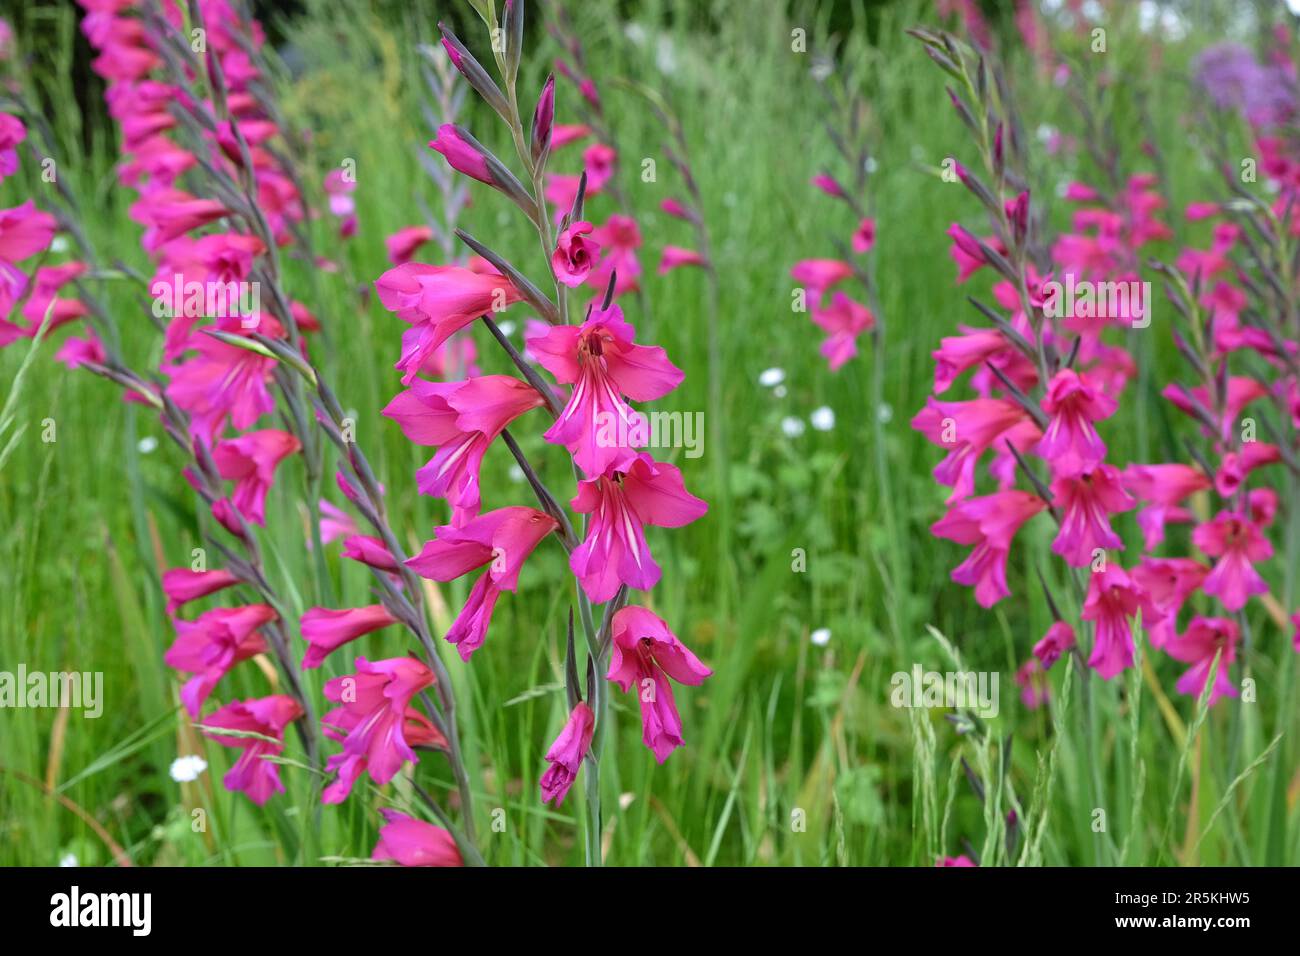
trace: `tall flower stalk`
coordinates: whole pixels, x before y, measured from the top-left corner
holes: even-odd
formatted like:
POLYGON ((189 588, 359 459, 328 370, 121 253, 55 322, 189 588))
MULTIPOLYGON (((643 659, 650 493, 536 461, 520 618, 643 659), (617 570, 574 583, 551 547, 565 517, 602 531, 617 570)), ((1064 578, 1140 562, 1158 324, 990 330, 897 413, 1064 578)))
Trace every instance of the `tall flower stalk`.
POLYGON ((643 536, 646 525, 676 527, 700 517, 708 506, 687 492, 677 469, 638 449, 648 444, 647 419, 626 401, 650 401, 677 387, 683 376, 658 347, 640 345, 613 297, 619 278, 612 272, 603 298, 588 304, 579 322, 575 297, 600 260, 592 225, 583 218, 588 176, 581 176, 571 205, 554 224, 547 200, 546 173, 555 125, 555 80, 545 80, 527 124, 520 104, 519 67, 522 56, 524 3, 509 0, 498 17, 495 2, 474 2, 493 43, 494 79, 456 34, 441 25, 448 58, 507 128, 520 176, 466 130, 445 124, 431 145, 454 170, 500 192, 518 208, 535 231, 548 277, 541 289, 487 244, 460 229, 458 236, 485 264, 469 269, 408 263, 391 270, 375 282, 385 306, 411 325, 399 365, 409 386, 387 409, 411 439, 440 449, 418 476, 422 492, 447 498, 453 517, 408 565, 421 575, 443 582, 490 563, 447 636, 467 660, 482 647, 500 591, 516 589, 522 564, 541 540, 554 537, 568 555, 585 649, 578 651, 571 623, 564 674, 571 717, 546 756, 551 767, 541 785, 543 799, 560 803, 586 762, 586 856, 590 866, 603 862, 602 774, 613 718, 602 676, 638 693, 645 741, 661 762, 684 738, 668 680, 696 684, 709 673, 651 611, 628 604, 630 589, 652 589, 661 575, 643 536), (422 384, 418 376, 425 354, 479 317, 523 378, 480 376, 435 387, 422 384), (535 407, 554 421, 543 437, 568 451, 577 492, 566 510, 507 427, 535 407), (485 453, 499 436, 530 484, 540 509, 509 507, 482 513, 477 474, 485 453), (530 306, 547 326, 525 336, 531 360, 519 352, 491 317, 517 301, 530 306), (545 372, 570 389, 568 395, 545 380, 545 372))

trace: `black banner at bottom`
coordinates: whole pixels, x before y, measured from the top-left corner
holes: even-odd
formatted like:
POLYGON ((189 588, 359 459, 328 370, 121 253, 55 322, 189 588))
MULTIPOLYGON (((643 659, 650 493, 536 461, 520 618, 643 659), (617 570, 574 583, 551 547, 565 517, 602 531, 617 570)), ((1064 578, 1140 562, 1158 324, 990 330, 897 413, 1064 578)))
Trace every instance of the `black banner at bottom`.
POLYGON ((481 931, 497 946, 514 933, 523 945, 565 937, 590 940, 592 930, 669 932, 708 936, 710 924, 732 944, 746 937, 762 940, 775 929, 843 928, 858 932, 912 926, 956 943, 1043 931, 1058 934, 1042 939, 1089 939, 1101 936, 1180 939, 1194 932, 1228 945, 1240 933, 1264 929, 1276 933, 1294 923, 1293 871, 1260 869, 1053 869, 1023 870, 937 869, 510 869, 450 870, 358 867, 323 869, 0 869, 0 924, 9 940, 34 935, 98 937, 128 946, 137 941, 191 942, 237 932, 245 919, 259 947, 280 942, 373 945, 397 926, 407 938, 422 927, 481 931))

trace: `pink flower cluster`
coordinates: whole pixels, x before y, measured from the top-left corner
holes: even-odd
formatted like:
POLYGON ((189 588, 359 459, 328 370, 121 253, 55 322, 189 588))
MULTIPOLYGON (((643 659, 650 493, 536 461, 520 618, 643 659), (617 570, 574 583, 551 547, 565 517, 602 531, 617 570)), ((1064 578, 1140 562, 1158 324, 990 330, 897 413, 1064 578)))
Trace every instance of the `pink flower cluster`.
MULTIPOLYGON (((502 594, 517 591, 525 565, 543 541, 554 539, 565 548, 583 600, 596 604, 615 601, 609 615, 607 679, 641 699, 644 741, 661 762, 683 740, 669 680, 696 685, 710 673, 649 609, 625 605, 627 589, 653 589, 661 573, 647 543, 646 527, 680 527, 705 514, 706 504, 686 491, 680 471, 644 452, 646 420, 630 403, 654 401, 678 387, 684 376, 659 347, 640 344, 613 295, 637 288, 637 225, 614 217, 599 229, 578 214, 584 201, 608 185, 616 167, 612 148, 598 144, 585 152, 585 179, 551 177, 539 198, 466 130, 445 124, 430 145, 457 173, 504 193, 550 241, 549 272, 557 290, 595 287, 607 300, 590 305, 582 324, 567 324, 567 310, 549 301, 513 267, 484 247, 465 264, 429 265, 412 259, 428 236, 409 229, 389 239, 392 267, 374 282, 381 304, 406 325, 396 366, 404 386, 383 411, 411 442, 431 449, 432 457, 415 474, 418 491, 446 502, 450 518, 404 567, 440 584, 476 574, 463 606, 445 636, 466 662, 485 645, 502 594), (445 382, 434 357, 451 336, 483 320, 503 339, 492 318, 524 301, 546 321, 530 321, 524 342, 534 365, 510 347, 506 350, 524 377, 470 371, 469 377, 445 382), (578 541, 566 512, 549 495, 507 431, 545 408, 550 427, 536 428, 549 444, 564 448, 581 478, 570 508, 586 517, 586 537, 578 541), (513 503, 485 510, 482 472, 490 457, 508 450, 531 477, 541 509, 513 503), (553 236, 543 200, 560 203, 553 236)), ((369 663, 358 657, 354 702, 327 715, 345 749, 329 763, 340 774, 325 792, 326 801, 342 800, 362 771, 384 784, 413 754, 414 734, 434 747, 410 702, 433 678, 412 660, 369 663)), ((540 783, 542 799, 562 803, 590 749, 602 713, 570 689, 577 703, 546 757, 549 766, 540 783)), ((341 646, 391 622, 382 607, 342 610, 312 609, 302 622, 312 650, 304 666, 316 666, 341 646)), ((525 181, 542 182, 549 149, 586 133, 554 124, 554 80, 547 80, 534 113, 525 181)), ((454 66, 495 109, 502 94, 469 50, 444 28, 444 46, 454 66)), ((331 535, 346 535, 350 554, 384 571, 397 567, 381 542, 361 540, 346 513, 331 517, 331 535)), ((393 819, 383 833, 386 846, 410 829, 410 822, 393 819)), ((400 847, 388 846, 383 854, 407 863, 400 847)), ((339 701, 339 680, 327 684, 326 696, 339 701)))
MULTIPOLYGON (((1134 175, 1110 189, 1071 182, 1064 195, 1075 206, 1069 230, 1049 244, 1050 271, 1040 272, 1031 253, 1039 229, 1028 190, 999 198, 978 174, 957 164, 957 177, 984 205, 991 231, 983 237, 956 223, 948 230, 959 284, 986 270, 993 273, 992 304, 979 307, 994 326, 963 326, 934 350, 934 394, 913 420, 913 427, 946 453, 933 475, 948 490, 946 515, 932 526, 932 534, 972 549, 951 578, 974 589, 977 603, 987 608, 1008 597, 1007 563, 1014 539, 1027 522, 1051 520, 1056 526, 1050 550, 1069 566, 1087 573, 1085 593, 1077 595, 1077 622, 1092 623, 1087 662, 1104 680, 1134 665, 1133 625, 1139 618, 1150 644, 1191 667, 1178 682, 1179 691, 1197 696, 1206 689, 1212 662, 1219 656, 1210 701, 1237 693, 1228 675, 1242 637, 1238 616, 1251 597, 1269 591, 1256 566, 1274 555, 1268 532, 1278 505, 1277 492, 1256 479, 1269 466, 1296 464, 1294 438, 1284 448, 1260 439, 1250 405, 1267 402, 1298 427, 1294 330, 1246 323, 1243 317, 1259 288, 1236 262, 1242 227, 1226 220, 1213 225, 1207 248, 1187 247, 1165 274, 1173 291, 1169 315, 1181 313, 1186 325, 1172 337, 1196 378, 1195 384, 1170 383, 1161 394, 1200 428, 1188 442, 1194 461, 1114 464, 1102 430, 1118 415, 1138 366, 1126 345, 1141 347, 1171 327, 1152 325, 1153 303, 1140 269, 1148 244, 1173 238, 1160 215, 1166 204, 1154 175, 1134 175), (1123 565, 1120 516, 1133 511, 1143 538, 1139 556, 1123 565), (973 397, 953 400, 946 394, 965 377, 973 397), (1174 525, 1190 525, 1190 534, 1166 542, 1174 525), (1181 627, 1183 608, 1195 608, 1181 627)), ((1017 678, 1031 707, 1041 703, 1047 685, 1038 677, 1064 654, 1077 652, 1075 624, 1058 618, 1017 678)), ((987 175, 1001 183, 1012 178, 999 121, 988 142, 978 141, 987 175)), ((1295 235, 1298 220, 1284 198, 1273 206, 1282 228, 1295 235)), ((1193 204, 1187 218, 1197 221, 1222 215, 1217 204, 1193 204)), ((978 114, 987 104, 969 104, 950 91, 959 112, 978 114)), ((953 61, 930 34, 922 37, 938 60, 953 61)), ((1278 193, 1297 188, 1278 178, 1278 193)), ((1285 174, 1285 166, 1273 165, 1268 175, 1285 174)))
POLYGON ((800 260, 791 268, 791 275, 806 297, 802 311, 809 311, 812 320, 826 335, 820 350, 833 373, 857 355, 859 335, 876 330, 877 316, 871 308, 837 287, 849 282, 856 282, 870 301, 874 301, 874 282, 871 253, 876 243, 876 224, 867 187, 867 170, 871 163, 870 142, 860 120, 862 105, 856 92, 847 88, 837 94, 825 93, 832 103, 845 102, 844 110, 854 116, 850 119, 832 117, 826 123, 841 160, 850 171, 848 180, 842 181, 825 171, 814 176, 810 183, 825 195, 847 206, 857 224, 845 241, 837 236, 834 241, 841 257, 800 260))
MULTIPOLYGON (((275 407, 271 389, 275 359, 240 344, 255 334, 287 341, 317 326, 306 306, 293 302, 290 318, 239 306, 257 299, 228 293, 255 284, 273 245, 288 245, 305 212, 294 181, 268 145, 280 133, 259 90, 256 52, 264 41, 258 23, 244 20, 226 0, 202 0, 197 7, 205 32, 208 97, 202 100, 192 93, 195 75, 178 76, 168 68, 166 46, 187 23, 181 5, 84 1, 83 33, 97 53, 93 67, 107 83, 106 100, 122 137, 118 182, 139 194, 130 214, 144 229, 142 245, 154 263, 155 314, 166 320, 163 356, 164 398, 188 416, 189 434, 172 436, 192 446, 197 465, 184 474, 208 501, 214 521, 236 540, 247 540, 248 526, 265 523, 265 503, 280 464, 303 449, 298 436, 276 428, 256 427, 275 407), (182 181, 206 182, 197 172, 205 166, 230 183, 251 177, 251 194, 239 202, 187 192, 182 181), (213 481, 229 484, 224 494, 212 491, 213 481), (261 221, 255 229, 253 204, 261 221)), ((190 621, 175 616, 176 639, 165 655, 166 664, 189 677, 180 693, 190 717, 199 719, 204 703, 235 664, 266 652, 283 637, 278 612, 266 603, 211 608, 190 621)), ((259 699, 235 700, 202 718, 205 726, 255 733, 258 737, 209 734, 214 741, 244 751, 224 780, 258 804, 284 789, 277 764, 260 758, 280 752, 284 730, 307 713, 301 699, 276 693, 259 699)), ((178 568, 162 574, 170 614, 176 615, 185 604, 244 582, 231 571, 178 568)))

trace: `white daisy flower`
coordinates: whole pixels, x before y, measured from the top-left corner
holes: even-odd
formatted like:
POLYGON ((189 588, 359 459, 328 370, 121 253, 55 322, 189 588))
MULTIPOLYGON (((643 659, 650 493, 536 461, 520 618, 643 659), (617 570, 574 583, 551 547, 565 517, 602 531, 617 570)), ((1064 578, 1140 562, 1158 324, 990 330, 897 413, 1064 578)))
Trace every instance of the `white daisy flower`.
POLYGON ((823 406, 816 409, 811 413, 810 421, 814 429, 825 432, 833 429, 836 421, 834 410, 828 406, 823 406))
POLYGON ((175 782, 194 782, 208 766, 206 762, 202 757, 195 755, 185 755, 174 760, 170 767, 170 775, 175 782))

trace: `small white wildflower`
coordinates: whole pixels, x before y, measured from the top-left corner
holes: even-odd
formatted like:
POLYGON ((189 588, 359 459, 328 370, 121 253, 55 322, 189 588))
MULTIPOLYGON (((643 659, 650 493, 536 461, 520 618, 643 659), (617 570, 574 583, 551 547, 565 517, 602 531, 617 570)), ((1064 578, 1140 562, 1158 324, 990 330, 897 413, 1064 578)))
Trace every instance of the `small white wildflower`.
POLYGON ((823 406, 816 409, 811 413, 810 421, 814 429, 825 432, 833 429, 836 421, 834 410, 828 406, 823 406))
POLYGON ((660 72, 669 75, 674 74, 677 70, 677 59, 674 45, 670 37, 666 35, 659 35, 656 46, 656 65, 660 72))
POLYGON ((1036 130, 1036 135, 1038 140, 1043 143, 1048 143, 1057 135, 1057 131, 1054 126, 1047 124, 1040 124, 1036 130))
POLYGON ((773 390, 773 395, 778 398, 784 398, 789 393, 784 383, 776 386, 773 390))
POLYGON ((634 22, 630 22, 624 26, 624 33, 627 39, 638 46, 642 45, 646 39, 646 28, 640 24, 634 22))
POLYGON ((74 853, 67 853, 60 858, 59 863, 59 867, 77 867, 80 865, 77 857, 74 853))
POLYGON ((69 247, 69 243, 66 237, 62 236, 55 236, 51 242, 49 248, 50 252, 57 254, 62 253, 67 251, 69 247))
POLYGON ((878 421, 882 424, 887 424, 892 420, 893 412, 892 407, 887 403, 882 403, 879 407, 877 413, 878 421))
POLYGON ((784 381, 785 377, 785 373, 783 369, 778 367, 770 367, 762 372, 758 379, 760 385, 767 387, 775 387, 784 381))
POLYGON ((520 467, 516 464, 512 464, 508 471, 508 476, 511 481, 519 484, 527 479, 520 467))
POLYGON ((873 174, 878 170, 879 165, 876 159, 869 155, 864 162, 864 170, 868 175, 873 174))
POLYGON ((156 450, 158 443, 157 439, 151 435, 140 439, 137 446, 138 450, 141 454, 148 454, 156 450))
POLYGON ((510 320, 505 320, 497 323, 498 328, 503 335, 507 337, 511 336, 514 332, 516 328, 515 322, 510 320))
POLYGON ((206 762, 202 757, 195 755, 184 755, 174 760, 170 767, 170 775, 175 782, 192 782, 197 779, 208 766, 206 762))
POLYGON ((784 417, 781 422, 781 427, 784 434, 788 437, 793 438, 801 436, 805 431, 805 425, 802 419, 791 417, 784 417))
POLYGON ((810 637, 813 644, 817 646, 827 646, 832 636, 830 628, 820 628, 813 631, 810 637))

